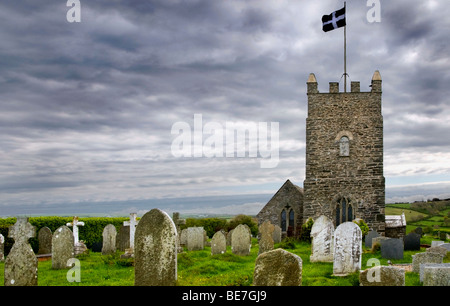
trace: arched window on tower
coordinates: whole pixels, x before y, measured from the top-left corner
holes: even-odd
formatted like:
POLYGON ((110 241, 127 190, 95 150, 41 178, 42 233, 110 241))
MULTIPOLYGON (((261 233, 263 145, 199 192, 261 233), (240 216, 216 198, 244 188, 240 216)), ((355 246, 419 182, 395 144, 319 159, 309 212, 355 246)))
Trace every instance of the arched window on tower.
POLYGON ((349 156, 350 151, 349 146, 349 138, 346 136, 342 136, 339 141, 340 151, 340 156, 349 156))
POLYGON ((354 214, 353 207, 349 199, 343 197, 338 200, 336 205, 335 208, 336 226, 340 225, 340 224, 348 221, 352 221, 354 218, 354 214))

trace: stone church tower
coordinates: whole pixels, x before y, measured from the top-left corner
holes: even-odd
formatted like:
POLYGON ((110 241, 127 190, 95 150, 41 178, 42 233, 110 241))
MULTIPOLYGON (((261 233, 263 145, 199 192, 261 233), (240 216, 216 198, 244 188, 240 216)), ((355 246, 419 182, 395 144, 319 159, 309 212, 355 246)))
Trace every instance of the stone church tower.
POLYGON ((372 77, 371 92, 360 92, 360 82, 351 82, 351 92, 339 92, 339 83, 329 82, 329 93, 319 93, 317 81, 314 74, 310 74, 307 83, 308 107, 308 116, 306 120, 306 176, 304 181, 303 216, 303 223, 311 216, 314 220, 323 214, 333 221, 336 226, 344 222, 359 218, 363 219, 371 229, 376 230, 380 233, 385 233, 385 180, 383 174, 383 129, 382 106, 382 82, 380 74, 377 70, 372 77))

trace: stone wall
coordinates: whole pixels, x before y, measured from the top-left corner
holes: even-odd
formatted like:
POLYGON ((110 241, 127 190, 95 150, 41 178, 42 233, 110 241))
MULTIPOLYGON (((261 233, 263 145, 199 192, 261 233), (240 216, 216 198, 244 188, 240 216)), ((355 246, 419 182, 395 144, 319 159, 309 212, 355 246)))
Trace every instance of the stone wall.
POLYGON ((307 81, 308 95, 308 117, 306 121, 306 177, 304 183, 304 196, 303 223, 310 217, 315 219, 321 215, 329 217, 336 226, 346 220, 350 214, 352 219, 361 218, 373 229, 383 234, 385 230, 384 216, 385 202, 385 180, 383 174, 383 121, 381 105, 381 78, 377 70, 372 79, 372 88, 370 92, 360 92, 359 82, 351 82, 351 92, 344 93, 339 92, 338 83, 330 83, 330 93, 319 93, 316 77, 312 73, 307 81))

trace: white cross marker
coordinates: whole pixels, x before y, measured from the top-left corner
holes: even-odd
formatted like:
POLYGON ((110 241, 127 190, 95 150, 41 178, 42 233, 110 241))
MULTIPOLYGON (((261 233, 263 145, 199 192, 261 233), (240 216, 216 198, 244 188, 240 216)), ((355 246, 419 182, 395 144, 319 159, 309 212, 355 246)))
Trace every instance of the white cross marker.
POLYGON ((123 225, 126 226, 130 226, 130 248, 133 252, 134 248, 134 243, 135 231, 136 227, 139 222, 139 221, 136 220, 137 214, 138 213, 130 213, 130 221, 124 221, 123 225))
POLYGON ((84 222, 78 221, 78 217, 76 216, 74 216, 73 221, 72 223, 68 223, 65 225, 69 226, 73 226, 74 246, 75 245, 77 245, 79 241, 78 228, 78 226, 83 226, 85 225, 84 222))

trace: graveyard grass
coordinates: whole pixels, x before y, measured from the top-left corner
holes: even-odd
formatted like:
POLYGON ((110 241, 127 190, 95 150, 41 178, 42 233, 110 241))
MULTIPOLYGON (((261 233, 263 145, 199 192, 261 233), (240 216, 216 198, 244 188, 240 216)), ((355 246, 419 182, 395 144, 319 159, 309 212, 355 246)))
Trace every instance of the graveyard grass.
MULTIPOLYGON (((177 285, 182 286, 250 286, 253 281, 253 272, 258 250, 257 240, 253 237, 251 252, 249 256, 239 256, 232 254, 230 247, 227 247, 227 253, 211 256, 211 247, 206 247, 201 251, 188 251, 178 254, 178 278, 177 285)), ((90 254, 78 256, 81 267, 80 274, 81 282, 67 282, 67 276, 68 270, 52 270, 50 260, 39 262, 38 286, 134 286, 134 268, 132 264, 132 260, 120 258, 120 251, 113 255, 104 256, 96 252, 90 252, 90 254)), ((303 263, 302 286, 359 286, 359 272, 343 277, 332 276, 333 270, 333 263, 310 263, 309 258, 311 254, 311 246, 309 242, 285 241, 274 246, 281 247, 301 257, 303 263)), ((371 258, 378 258, 382 265, 387 265, 387 259, 381 258, 380 252, 372 253, 363 247, 362 261, 361 265, 362 269, 368 268, 367 261, 371 258)), ((406 272, 406 286, 420 286, 419 275, 411 272, 406 272)), ((412 263, 412 256, 419 251, 405 251, 403 260, 391 260, 392 263, 412 263)), ((4 284, 4 263, 0 263, 0 285, 4 284)), ((448 254, 443 262, 450 262, 450 258, 448 254)), ((419 252, 425 252, 424 247, 419 252)))

